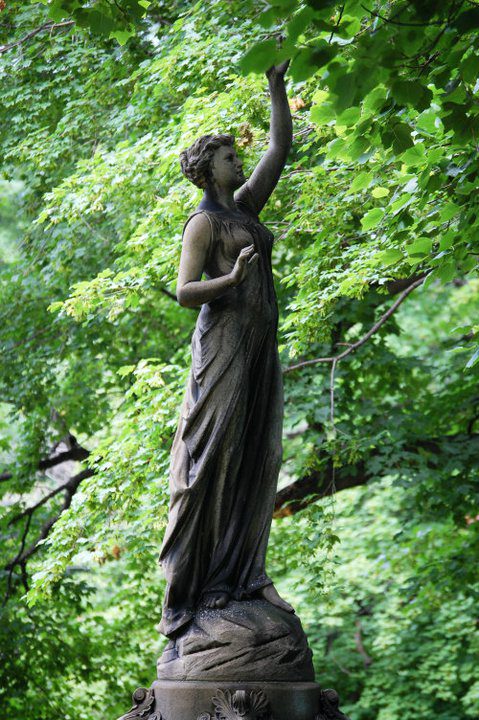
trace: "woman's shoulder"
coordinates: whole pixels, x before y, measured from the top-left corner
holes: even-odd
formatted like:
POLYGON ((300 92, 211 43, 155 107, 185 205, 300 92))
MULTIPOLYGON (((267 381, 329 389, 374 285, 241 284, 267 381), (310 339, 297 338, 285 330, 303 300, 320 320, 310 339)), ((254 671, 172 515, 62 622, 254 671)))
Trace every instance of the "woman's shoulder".
POLYGON ((213 240, 216 234, 214 225, 208 214, 202 211, 197 211, 190 214, 185 223, 183 229, 183 243, 205 249, 211 248, 213 240))
POLYGON ((213 221, 211 214, 207 211, 203 209, 197 209, 189 215, 184 225, 183 231, 184 233, 187 227, 188 227, 194 230, 201 230, 205 228, 211 228, 213 221))

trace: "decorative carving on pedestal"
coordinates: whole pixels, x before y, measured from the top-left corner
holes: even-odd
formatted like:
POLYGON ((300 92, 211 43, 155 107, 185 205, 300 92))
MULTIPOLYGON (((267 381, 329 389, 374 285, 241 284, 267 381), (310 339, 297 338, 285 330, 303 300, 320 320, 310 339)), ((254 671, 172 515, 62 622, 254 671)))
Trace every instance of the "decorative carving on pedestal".
POLYGON ((119 720, 165 720, 160 713, 155 711, 155 696, 152 688, 149 689, 141 688, 136 689, 132 696, 133 706, 129 712, 122 716, 119 720))
POLYGON ((215 709, 213 716, 209 713, 202 713, 196 720, 274 720, 269 705, 267 698, 264 692, 260 690, 253 690, 249 692, 243 690, 239 690, 232 692, 227 690, 225 691, 218 690, 212 700, 215 709))
POLYGON ((319 707, 319 712, 315 719, 316 720, 348 720, 347 716, 339 710, 339 697, 337 692, 332 689, 326 689, 321 691, 319 707))

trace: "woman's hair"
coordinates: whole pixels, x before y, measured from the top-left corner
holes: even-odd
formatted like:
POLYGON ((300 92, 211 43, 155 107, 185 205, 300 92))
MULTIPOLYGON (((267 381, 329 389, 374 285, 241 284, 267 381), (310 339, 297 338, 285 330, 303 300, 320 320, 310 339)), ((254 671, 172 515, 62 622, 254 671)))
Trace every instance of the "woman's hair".
POLYGON ((213 135, 209 134, 203 136, 198 139, 186 150, 180 153, 180 157, 181 169, 186 178, 199 188, 205 189, 210 179, 210 164, 214 153, 216 149, 224 145, 229 146, 234 144, 234 136, 225 134, 219 134, 213 135))

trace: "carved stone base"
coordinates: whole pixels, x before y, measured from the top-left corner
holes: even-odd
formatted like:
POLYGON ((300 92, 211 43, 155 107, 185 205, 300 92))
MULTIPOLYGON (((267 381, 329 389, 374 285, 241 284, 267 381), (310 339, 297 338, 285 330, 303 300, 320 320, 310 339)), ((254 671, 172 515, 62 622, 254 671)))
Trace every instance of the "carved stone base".
POLYGON ((232 601, 223 609, 200 608, 197 612, 194 621, 173 641, 169 643, 159 660, 157 667, 159 680, 256 682, 260 679, 264 681, 285 682, 310 682, 314 680, 312 655, 298 616, 285 611, 264 600, 257 599, 242 602, 232 601))
POLYGON ((339 709, 339 697, 334 690, 328 689, 323 691, 316 683, 232 683, 185 681, 155 681, 150 689, 138 688, 133 695, 133 708, 118 720, 349 720, 339 709))

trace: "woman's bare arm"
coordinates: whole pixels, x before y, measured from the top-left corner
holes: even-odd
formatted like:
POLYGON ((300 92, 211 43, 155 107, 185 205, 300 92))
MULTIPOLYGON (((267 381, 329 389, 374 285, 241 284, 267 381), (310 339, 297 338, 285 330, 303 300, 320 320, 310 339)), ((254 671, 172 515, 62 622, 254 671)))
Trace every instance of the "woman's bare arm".
POLYGON ((244 278, 247 272, 248 266, 257 261, 258 256, 254 252, 254 246, 249 246, 241 251, 231 273, 220 277, 207 280, 201 280, 206 262, 211 236, 211 228, 208 219, 201 213, 192 218, 186 227, 183 238, 183 244, 177 284, 177 297, 179 304, 185 307, 196 307, 214 300, 224 294, 229 288, 237 286, 244 278))
POLYGON ((249 196, 245 200, 252 200, 257 214, 261 211, 275 188, 285 164, 292 142, 292 119, 287 97, 284 76, 289 63, 285 62, 281 65, 270 69, 267 73, 271 99, 270 140, 268 148, 248 180, 235 194, 236 199, 241 201, 243 195, 249 196))

